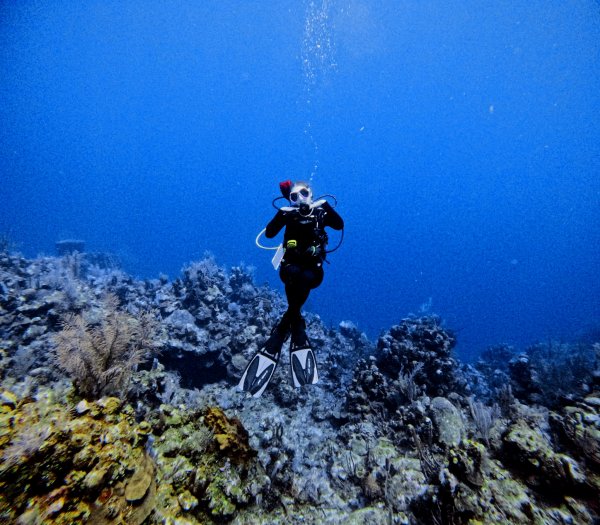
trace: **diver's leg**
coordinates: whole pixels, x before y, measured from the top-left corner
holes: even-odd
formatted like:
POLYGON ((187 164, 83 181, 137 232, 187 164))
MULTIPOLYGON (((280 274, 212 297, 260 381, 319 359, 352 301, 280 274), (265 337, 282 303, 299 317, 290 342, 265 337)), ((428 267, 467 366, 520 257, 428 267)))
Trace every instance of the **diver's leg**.
POLYGON ((315 288, 321 284, 323 276, 321 267, 313 269, 303 269, 300 281, 301 285, 297 289, 291 290, 291 295, 297 301, 289 304, 298 307, 293 310, 293 314, 290 318, 291 339, 290 350, 290 362, 293 384, 297 387, 309 384, 314 384, 318 382, 318 375, 315 355, 311 347, 310 342, 306 333, 306 322, 300 313, 300 309, 308 297, 311 289, 315 288))
POLYGON ((280 352, 283 345, 289 336, 290 334, 291 323, 289 314, 286 312, 272 330, 271 334, 264 346, 262 351, 267 354, 278 358, 280 352))
POLYGON ((282 268, 280 274, 281 280, 284 282, 286 295, 288 302, 288 310, 290 321, 301 316, 301 310, 308 298, 311 290, 316 288, 322 283, 323 277, 323 271, 322 267, 304 267, 297 265, 287 265, 282 268))
POLYGON ((292 320, 291 327, 291 344, 290 349, 310 346, 310 343, 306 333, 306 321, 301 315, 296 318, 292 320))
POLYGON ((290 284, 285 286, 286 295, 288 302, 288 308, 287 313, 290 323, 301 317, 301 310, 308 298, 310 291, 310 289, 306 287, 294 284, 290 284))

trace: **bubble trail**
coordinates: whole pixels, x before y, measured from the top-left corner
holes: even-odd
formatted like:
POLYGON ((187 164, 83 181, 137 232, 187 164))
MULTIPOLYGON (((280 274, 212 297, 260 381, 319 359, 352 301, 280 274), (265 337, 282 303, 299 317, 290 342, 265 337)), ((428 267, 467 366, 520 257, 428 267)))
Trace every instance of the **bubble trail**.
POLYGON ((318 88, 324 84, 327 76, 336 66, 334 58, 335 54, 335 48, 333 40, 333 25, 331 21, 331 1, 325 0, 318 2, 312 0, 307 3, 301 56, 304 86, 304 97, 308 115, 304 130, 304 134, 308 137, 312 150, 313 159, 311 163, 311 171, 309 180, 311 184, 317 174, 319 166, 319 146, 314 134, 312 122, 315 121, 315 94, 318 88))

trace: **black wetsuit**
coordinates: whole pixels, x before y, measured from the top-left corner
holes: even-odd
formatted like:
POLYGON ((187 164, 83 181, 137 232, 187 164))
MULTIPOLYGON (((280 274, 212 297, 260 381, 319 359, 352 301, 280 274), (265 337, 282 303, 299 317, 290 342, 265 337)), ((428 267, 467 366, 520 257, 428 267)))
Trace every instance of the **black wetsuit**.
MULTIPOLYGON (((327 238, 324 227, 329 227, 339 230, 343 229, 343 220, 326 201, 319 201, 317 206, 312 208, 307 205, 302 205, 296 208, 281 208, 266 227, 266 236, 271 239, 285 227, 284 240, 285 251, 280 270, 280 276, 285 285, 285 289, 288 302, 288 309, 273 329, 269 338, 248 364, 237 387, 255 397, 259 397, 267 386, 272 377, 280 357, 282 346, 291 334, 290 353, 290 365, 294 387, 318 383, 318 376, 315 355, 306 334, 306 324, 301 315, 301 309, 311 290, 319 286, 323 279, 323 262, 325 262, 327 238)), ((289 189, 290 181, 280 184, 285 197, 284 190, 289 189)))
POLYGON ((323 264, 326 255, 325 251, 327 238, 324 228, 330 227, 336 230, 341 230, 345 224, 342 219, 329 203, 325 202, 319 206, 305 211, 298 208, 291 208, 280 209, 267 226, 265 234, 267 238, 274 238, 285 225, 284 241, 285 253, 281 264, 280 277, 285 285, 285 290, 288 302, 288 309, 277 328, 287 333, 291 326, 292 334, 292 343, 302 335, 294 337, 295 327, 299 326, 304 334, 300 310, 308 298, 310 291, 320 285, 323 279, 323 264))

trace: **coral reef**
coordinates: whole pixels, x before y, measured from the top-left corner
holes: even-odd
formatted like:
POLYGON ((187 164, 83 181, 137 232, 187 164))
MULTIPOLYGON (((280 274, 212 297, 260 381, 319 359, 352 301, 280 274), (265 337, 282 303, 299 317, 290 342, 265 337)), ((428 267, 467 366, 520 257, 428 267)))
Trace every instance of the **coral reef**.
POLYGON ((225 272, 211 256, 185 266, 179 279, 136 280, 123 272, 109 255, 80 253, 29 260, 4 250, 0 254, 0 518, 9 523, 186 523, 355 523, 360 524, 597 523, 600 518, 600 345, 596 342, 533 345, 522 353, 503 344, 486 350, 474 366, 462 363, 453 354, 455 336, 433 315, 403 319, 373 343, 350 322, 327 328, 316 314, 306 313, 307 329, 318 358, 320 384, 294 390, 286 366, 279 366, 268 390, 260 399, 247 398, 233 388, 250 357, 265 341, 286 304, 280 294, 254 284, 250 270, 240 265, 225 272), (102 356, 103 367, 90 366, 89 356, 102 356))
POLYGON ((476 367, 484 376, 486 381, 490 387, 497 390, 509 383, 515 396, 523 402, 539 404, 552 408, 567 404, 574 399, 588 394, 594 383, 594 372, 598 367, 593 345, 584 343, 559 343, 551 341, 530 346, 523 352, 517 353, 510 347, 503 345, 492 347, 482 353, 476 367))
POLYGON ((445 395, 451 391, 457 391, 466 385, 461 384, 456 372, 458 365, 451 353, 456 341, 452 333, 442 328, 440 318, 436 316, 404 319, 400 325, 393 326, 388 332, 379 338, 377 345, 378 357, 376 364, 389 377, 396 378, 402 373, 411 375, 416 366, 420 367, 418 373, 414 374, 413 381, 429 395, 445 395))
MULTIPOLYGON (((20 398, 8 391, 1 392, 0 447, 2 462, 0 470, 0 515, 4 522, 25 523, 71 524, 77 522, 142 524, 152 515, 153 522, 185 516, 191 524, 231 517, 242 506, 254 501, 268 484, 268 479, 255 459, 257 453, 249 447, 246 432, 239 421, 228 419, 219 408, 208 408, 203 417, 191 411, 186 412, 164 405, 156 415, 156 429, 147 421, 135 423, 132 407, 124 406, 118 398, 111 397, 92 402, 83 401, 66 403, 54 391, 41 389, 35 398, 20 398)), ((67 399, 75 399, 68 392, 67 399)))
POLYGON ((218 267, 212 257, 190 264, 183 269, 181 278, 174 281, 170 290, 165 290, 161 297, 162 303, 161 307, 170 336, 162 362, 169 368, 177 369, 181 376, 182 384, 189 387, 240 375, 246 361, 267 339, 275 319, 285 312, 285 306, 281 297, 267 288, 258 288, 253 285, 251 276, 241 267, 233 268, 230 275, 218 267))
POLYGON ((212 431, 221 451, 235 463, 242 464, 256 456, 256 452, 249 445, 247 432, 238 418, 229 419, 219 407, 207 407, 204 413, 204 421, 207 427, 212 431))
POLYGON ((20 398, 9 391, 2 392, 0 452, 2 460, 0 471, 0 515, 5 523, 45 523, 68 524, 85 521, 143 523, 153 509, 155 489, 154 464, 146 452, 147 424, 135 422, 132 409, 123 405, 118 398, 103 398, 93 403, 83 402, 68 404, 61 401, 65 393, 40 388, 35 398, 20 398))
POLYGON ((158 484, 157 505, 153 521, 159 522, 170 519, 184 519, 191 523, 218 523, 230 518, 242 509, 261 500, 263 493, 268 489, 269 480, 260 464, 256 459, 256 452, 249 446, 247 433, 239 421, 227 418, 221 409, 212 407, 201 410, 185 410, 162 404, 152 420, 154 433, 153 448, 158 468, 157 478, 158 484))
POLYGON ((457 360, 450 354, 456 340, 451 333, 443 329, 437 316, 404 319, 401 324, 393 327, 378 340, 375 356, 359 362, 350 388, 347 395, 346 410, 358 417, 362 414, 383 410, 388 414, 392 414, 399 408, 416 400, 419 395, 429 395, 442 396, 454 392, 464 393, 468 391, 468 385, 460 374, 457 360))

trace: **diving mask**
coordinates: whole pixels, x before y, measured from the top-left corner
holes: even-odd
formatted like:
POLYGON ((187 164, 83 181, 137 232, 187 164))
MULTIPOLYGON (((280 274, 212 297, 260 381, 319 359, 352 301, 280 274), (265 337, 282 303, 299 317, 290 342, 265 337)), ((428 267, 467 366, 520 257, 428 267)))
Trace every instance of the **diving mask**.
POLYGON ((312 203, 312 192, 309 187, 301 186, 294 186, 290 193, 289 198, 292 204, 296 206, 309 205, 312 203))

